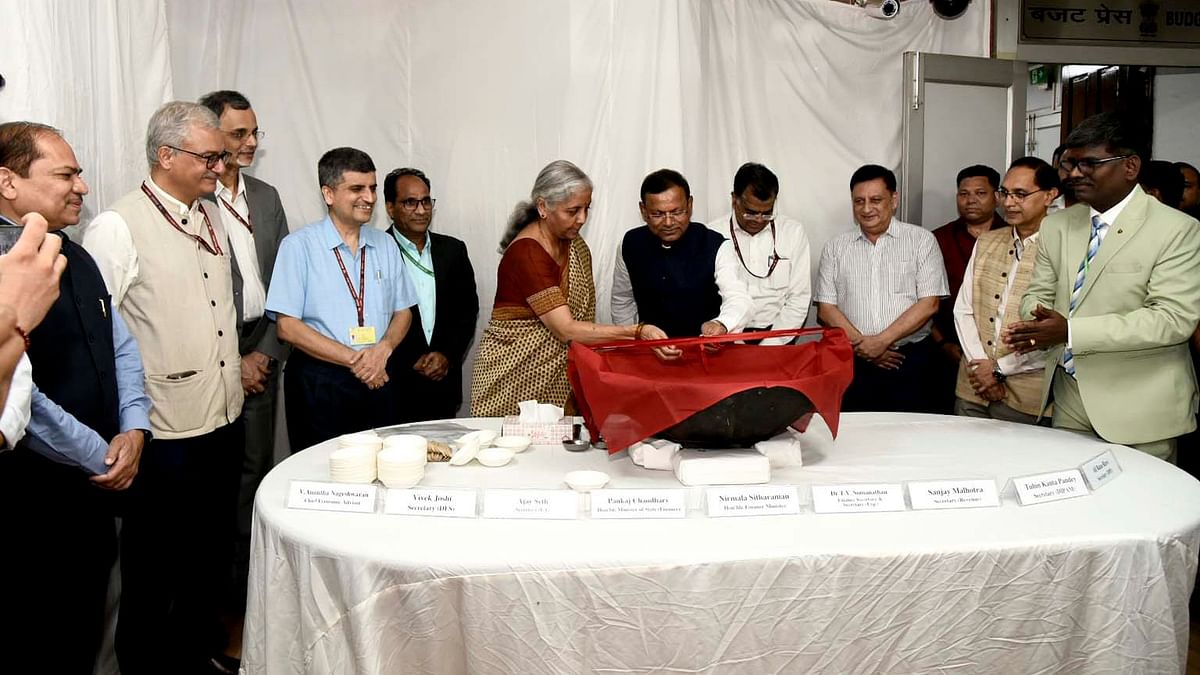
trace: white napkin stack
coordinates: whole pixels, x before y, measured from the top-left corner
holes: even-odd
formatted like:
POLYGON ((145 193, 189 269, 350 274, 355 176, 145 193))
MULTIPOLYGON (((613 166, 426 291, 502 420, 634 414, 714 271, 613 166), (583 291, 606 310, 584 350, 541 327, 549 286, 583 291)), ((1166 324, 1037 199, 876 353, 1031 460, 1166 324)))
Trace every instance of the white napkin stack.
POLYGON ((385 440, 383 450, 378 453, 378 477, 388 488, 407 488, 416 485, 423 478, 427 458, 428 440, 421 436, 405 434, 390 436, 385 440))
POLYGON ((753 447, 767 457, 772 468, 798 467, 803 465, 799 433, 789 429, 770 439, 756 443, 753 447))
POLYGON ((765 455, 744 450, 685 450, 675 453, 672 460, 676 478, 686 486, 709 485, 758 484, 770 482, 770 462, 765 455))
POLYGON ((680 444, 662 439, 647 439, 646 441, 637 443, 630 447, 628 451, 630 457, 634 464, 650 470, 663 470, 670 471, 673 467, 672 461, 674 454, 681 448, 680 444))

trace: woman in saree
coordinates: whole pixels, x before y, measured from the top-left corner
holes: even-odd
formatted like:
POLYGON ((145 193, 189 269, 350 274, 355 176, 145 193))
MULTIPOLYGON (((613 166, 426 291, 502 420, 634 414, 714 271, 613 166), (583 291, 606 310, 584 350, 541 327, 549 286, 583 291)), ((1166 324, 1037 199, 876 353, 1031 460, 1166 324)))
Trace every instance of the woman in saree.
MULTIPOLYGON (((496 296, 490 322, 485 329, 473 370, 471 393, 473 416, 517 415, 519 401, 534 400, 571 409, 571 392, 567 371, 567 350, 571 340, 587 344, 627 339, 666 339, 666 334, 654 325, 609 325, 595 323, 595 293, 589 248, 579 234, 589 215, 593 186, 586 174, 573 164, 562 159, 548 164, 537 176, 529 199, 516 205, 500 245, 504 252, 499 266, 496 296)), ((659 348, 661 358, 677 357, 678 349, 659 348)))

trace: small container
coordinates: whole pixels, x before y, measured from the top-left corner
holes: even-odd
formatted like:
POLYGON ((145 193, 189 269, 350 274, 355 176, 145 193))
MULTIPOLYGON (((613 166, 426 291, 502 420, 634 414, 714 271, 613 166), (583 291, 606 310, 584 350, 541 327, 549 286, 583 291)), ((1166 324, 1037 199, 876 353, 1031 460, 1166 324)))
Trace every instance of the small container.
POLYGON ((587 470, 580 470, 567 473, 564 480, 569 487, 578 492, 588 492, 602 488, 609 482, 609 475, 601 471, 587 470))
POLYGON ((499 447, 493 447, 480 450, 477 454, 475 458, 481 464, 488 467, 499 467, 507 464, 514 458, 514 452, 508 449, 499 447))

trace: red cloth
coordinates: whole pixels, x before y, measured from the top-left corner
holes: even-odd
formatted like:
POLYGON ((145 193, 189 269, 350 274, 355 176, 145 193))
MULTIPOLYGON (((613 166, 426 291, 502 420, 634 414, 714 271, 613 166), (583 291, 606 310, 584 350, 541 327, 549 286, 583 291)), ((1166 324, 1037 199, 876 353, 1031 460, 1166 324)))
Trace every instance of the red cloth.
MULTIPOLYGON (((602 434, 612 454, 666 429, 733 394, 757 387, 788 387, 806 395, 832 431, 837 434, 842 397, 853 377, 853 349, 842 329, 795 329, 723 335, 718 337, 616 342, 597 345, 571 344, 569 351, 569 373, 576 401, 593 439, 602 434), (818 335, 822 338, 796 345, 764 346, 732 343, 736 341, 790 335, 818 335), (673 345, 684 351, 681 359, 663 362, 652 351, 653 346, 673 345), (718 351, 708 351, 703 346, 721 344, 718 351)), ((791 425, 802 430, 810 419, 807 415, 791 425)))

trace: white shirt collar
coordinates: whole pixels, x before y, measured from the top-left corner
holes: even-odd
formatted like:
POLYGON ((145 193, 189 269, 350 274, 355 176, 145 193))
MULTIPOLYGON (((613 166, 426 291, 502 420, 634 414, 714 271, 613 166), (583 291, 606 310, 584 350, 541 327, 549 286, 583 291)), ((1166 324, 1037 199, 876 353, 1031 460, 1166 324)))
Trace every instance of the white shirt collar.
POLYGON ((232 204, 236 202, 237 198, 245 193, 245 177, 239 174, 236 194, 227 187, 218 178, 217 187, 215 191, 215 196, 224 198, 232 204))
POLYGON ((155 183, 153 179, 148 177, 146 182, 160 199, 165 207, 176 212, 182 216, 188 215, 196 204, 189 206, 184 204, 155 183))
POLYGON ((1118 203, 1106 211, 1102 213, 1094 208, 1089 206, 1091 217, 1100 216, 1101 221, 1108 225, 1113 225, 1121 213, 1133 198, 1135 194, 1142 192, 1140 185, 1134 185, 1133 189, 1118 203))

